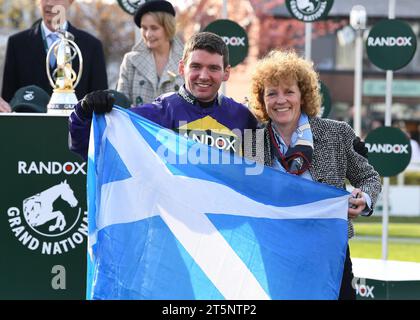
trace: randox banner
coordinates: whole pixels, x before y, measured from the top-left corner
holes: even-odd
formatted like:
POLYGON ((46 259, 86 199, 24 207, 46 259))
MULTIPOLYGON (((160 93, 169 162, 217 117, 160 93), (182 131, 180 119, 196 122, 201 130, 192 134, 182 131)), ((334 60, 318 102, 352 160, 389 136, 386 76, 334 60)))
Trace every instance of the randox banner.
POLYGON ((249 46, 248 41, 248 37, 246 31, 239 25, 235 22, 225 19, 220 19, 222 20, 217 20, 209 24, 203 31, 212 32, 222 37, 224 41, 228 47, 229 51, 229 64, 233 67, 244 61, 248 54, 248 50, 249 46))
POLYGON ((409 163, 411 158, 411 147, 409 139, 406 134, 397 128, 391 127, 380 127, 370 132, 367 137, 365 142, 368 149, 368 156, 369 162, 381 176, 386 177, 394 176, 405 170, 409 163))
POLYGON ((9 115, 0 117, 0 127, 2 158, 0 189, 1 198, 0 207, 0 251, 3 256, 0 263, 0 299, 85 299, 87 222, 86 209, 86 179, 87 165, 82 159, 68 150, 68 130, 67 117, 50 116, 9 115))
POLYGON ((333 0, 286 0, 286 6, 290 14, 295 18, 301 21, 306 22, 312 22, 326 18, 333 4, 333 0))
POLYGON ((394 19, 387 19, 382 21, 381 21, 373 26, 366 41, 366 47, 369 60, 378 67, 384 70, 397 70, 402 68, 408 64, 412 59, 416 51, 417 43, 416 35, 413 32, 409 24, 403 21, 394 19))

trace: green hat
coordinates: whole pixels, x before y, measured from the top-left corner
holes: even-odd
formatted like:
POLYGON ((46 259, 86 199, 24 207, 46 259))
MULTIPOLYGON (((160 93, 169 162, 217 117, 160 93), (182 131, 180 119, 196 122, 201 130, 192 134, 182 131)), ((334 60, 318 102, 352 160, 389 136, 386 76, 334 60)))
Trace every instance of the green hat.
POLYGON ((115 101, 115 105, 125 108, 129 108, 131 107, 131 103, 128 97, 124 94, 118 91, 110 89, 106 90, 108 92, 114 97, 115 101))
POLYGON ((50 96, 43 89, 39 87, 34 85, 30 85, 21 88, 15 92, 14 96, 10 102, 11 107, 13 112, 19 112, 42 113, 47 113, 47 106, 50 100, 50 96))

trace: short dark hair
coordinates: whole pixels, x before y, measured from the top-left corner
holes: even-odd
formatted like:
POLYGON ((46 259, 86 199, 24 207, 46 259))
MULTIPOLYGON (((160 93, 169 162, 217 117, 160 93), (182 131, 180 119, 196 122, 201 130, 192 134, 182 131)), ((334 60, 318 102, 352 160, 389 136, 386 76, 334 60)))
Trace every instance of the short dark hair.
POLYGON ((227 46, 221 37, 213 33, 209 32, 200 32, 195 34, 189 39, 185 45, 183 53, 183 61, 186 62, 190 53, 196 50, 204 50, 210 53, 217 53, 223 57, 223 64, 225 69, 229 64, 229 52, 227 46))

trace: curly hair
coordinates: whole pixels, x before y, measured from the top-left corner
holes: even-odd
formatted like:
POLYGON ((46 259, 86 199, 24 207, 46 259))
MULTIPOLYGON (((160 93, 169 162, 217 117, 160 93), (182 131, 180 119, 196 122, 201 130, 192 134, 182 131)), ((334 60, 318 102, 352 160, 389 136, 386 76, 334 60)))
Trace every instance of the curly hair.
POLYGON ((302 106, 301 107, 303 112, 312 117, 319 113, 321 105, 321 97, 319 91, 319 77, 313 67, 313 63, 306 60, 300 57, 293 51, 287 51, 273 50, 265 57, 258 62, 252 77, 252 82, 250 104, 257 118, 261 121, 265 122, 270 120, 266 110, 264 102, 264 89, 267 84, 276 86, 283 82, 289 82, 296 81, 301 93, 302 106))

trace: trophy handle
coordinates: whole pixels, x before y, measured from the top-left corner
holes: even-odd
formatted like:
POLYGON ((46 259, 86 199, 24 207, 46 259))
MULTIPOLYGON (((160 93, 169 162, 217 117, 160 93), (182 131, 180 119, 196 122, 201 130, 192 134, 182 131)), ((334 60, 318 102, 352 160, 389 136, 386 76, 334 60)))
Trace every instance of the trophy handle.
POLYGON ((71 69, 71 81, 75 82, 74 81, 76 80, 77 76, 77 75, 75 71, 71 69))
MULTIPOLYGON (((75 42, 73 40, 67 39, 68 42, 73 45, 73 46, 76 50, 77 54, 79 58, 79 70, 78 70, 76 82, 74 83, 74 87, 76 87, 80 81, 83 70, 83 59, 82 54, 79 48, 75 42)), ((73 71, 74 73, 74 70, 73 71)))
POLYGON ((72 60, 76 57, 78 53, 77 52, 73 47, 72 50, 73 48, 72 52, 73 52, 70 58, 70 60, 72 60))
POLYGON ((55 88, 55 84, 53 79, 52 78, 50 68, 50 62, 49 64, 51 53, 52 55, 53 50, 58 43, 61 39, 57 39, 50 47, 50 48, 47 53, 46 60, 46 70, 47 76, 51 86, 54 88, 55 88))
MULTIPOLYGON (((75 42, 69 39, 66 39, 74 48, 76 51, 72 58, 77 54, 79 58, 79 71, 77 74, 77 78, 75 84, 74 82, 74 87, 76 87, 80 81, 83 69, 83 58, 81 52, 79 48, 75 42)), ((46 70, 47 76, 51 86, 55 89, 55 84, 53 79, 51 75, 49 61, 50 61, 50 57, 52 53, 54 50, 53 50, 61 39, 57 39, 51 46, 47 53, 46 60, 46 70)), ((71 80, 74 81, 73 79, 71 80)), ((73 74, 72 77, 73 78, 73 74)))

